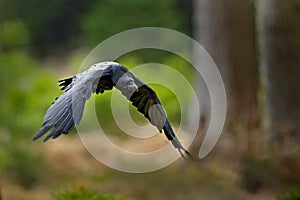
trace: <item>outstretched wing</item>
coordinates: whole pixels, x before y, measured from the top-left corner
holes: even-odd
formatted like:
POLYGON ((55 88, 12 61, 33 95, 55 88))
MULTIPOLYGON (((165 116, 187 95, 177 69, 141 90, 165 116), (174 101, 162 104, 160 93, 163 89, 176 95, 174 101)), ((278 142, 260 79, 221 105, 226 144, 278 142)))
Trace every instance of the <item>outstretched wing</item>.
MULTIPOLYGON (((164 133, 168 139, 172 142, 173 146, 178 149, 182 156, 182 151, 187 154, 192 160, 197 160, 192 154, 183 147, 177 138, 168 120, 165 112, 155 91, 136 77, 129 71, 124 75, 131 77, 136 85, 137 85, 138 89, 128 94, 128 89, 125 87, 120 87, 116 86, 122 93, 127 99, 131 101, 133 106, 135 106, 139 112, 140 112, 149 120, 151 124, 157 127, 160 132, 164 131, 164 133)), ((133 83, 128 82, 131 84, 133 83)))
POLYGON ((90 98, 92 91, 92 84, 89 82, 84 82, 80 84, 76 85, 72 87, 72 83, 77 77, 72 77, 74 78, 62 80, 60 85, 65 92, 57 98, 53 104, 49 107, 44 117, 42 126, 38 133, 33 139, 34 140, 38 139, 46 133, 51 130, 51 131, 44 140, 45 141, 51 138, 56 139, 59 135, 68 133, 75 125, 79 123, 82 117, 86 100, 90 98))

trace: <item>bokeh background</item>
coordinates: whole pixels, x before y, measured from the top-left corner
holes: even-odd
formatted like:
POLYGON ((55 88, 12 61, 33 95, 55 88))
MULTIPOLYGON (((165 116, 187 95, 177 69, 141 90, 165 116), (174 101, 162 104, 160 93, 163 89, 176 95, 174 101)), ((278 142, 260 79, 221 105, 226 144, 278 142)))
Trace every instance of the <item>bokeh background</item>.
MULTIPOLYGON (((283 1, 277 0, 222 0, 218 1, 204 0, 89 0, 85 1, 73 0, 26 0, 0 0, 0 199, 60 199, 167 199, 272 199, 291 200, 300 198, 300 161, 299 157, 300 129, 300 65, 300 2, 296 0, 283 1), (170 166, 159 171, 143 174, 127 174, 110 169, 97 161, 84 149, 75 131, 54 141, 46 143, 30 141, 41 125, 44 113, 55 97, 61 94, 56 81, 74 74, 89 51, 105 39, 122 31, 145 26, 165 27, 179 31, 192 37, 202 44, 217 64, 225 83, 228 104, 227 119, 221 138, 214 149, 200 166, 180 159, 170 166)), ((145 49, 128 53, 117 60, 130 68, 142 64, 151 62, 164 64, 172 67, 185 76, 201 94, 201 114, 197 138, 190 148, 194 153, 198 152, 204 134, 210 119, 210 102, 202 80, 185 60, 168 52, 150 49, 145 49)), ((111 135, 114 141, 122 146, 132 146, 132 141, 123 134, 113 121, 110 108, 111 92, 96 98, 96 109, 101 123, 111 135)), ((181 114, 176 96, 165 87, 154 85, 174 127, 179 124, 181 114)), ((143 124, 148 123, 134 109, 130 108, 131 115, 137 123, 143 124)), ((151 149, 156 144, 143 142, 139 148, 151 149)), ((173 79, 166 74, 166 79, 173 79)))

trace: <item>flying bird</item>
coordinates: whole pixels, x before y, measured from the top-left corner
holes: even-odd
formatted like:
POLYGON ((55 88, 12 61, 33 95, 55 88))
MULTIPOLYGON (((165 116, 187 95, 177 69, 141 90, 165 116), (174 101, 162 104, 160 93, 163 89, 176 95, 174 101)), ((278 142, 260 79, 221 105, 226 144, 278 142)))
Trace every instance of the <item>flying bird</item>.
POLYGON ((140 80, 129 70, 121 64, 114 62, 101 62, 91 66, 89 69, 70 78, 59 80, 61 88, 65 92, 57 98, 48 109, 44 117, 42 126, 37 134, 33 139, 34 140, 38 139, 49 131, 51 132, 45 137, 44 142, 45 142, 51 138, 54 139, 63 134, 67 134, 74 126, 79 124, 82 118, 84 109, 85 103, 90 97, 92 93, 101 94, 108 90, 112 90, 114 87, 121 91, 121 92, 137 109, 140 112, 149 120, 152 125, 156 126, 159 131, 160 132, 164 131, 165 136, 171 141, 173 145, 184 158, 184 153, 194 160, 198 160, 189 151, 184 148, 177 138, 168 120, 165 112, 157 95, 154 90, 140 80))

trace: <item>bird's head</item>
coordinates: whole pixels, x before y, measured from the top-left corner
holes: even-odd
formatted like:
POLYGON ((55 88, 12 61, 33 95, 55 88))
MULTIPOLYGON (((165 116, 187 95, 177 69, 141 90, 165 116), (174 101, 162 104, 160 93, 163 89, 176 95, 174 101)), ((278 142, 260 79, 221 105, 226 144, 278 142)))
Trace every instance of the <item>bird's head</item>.
POLYGON ((134 79, 130 76, 131 75, 127 73, 123 73, 121 77, 118 80, 115 86, 116 87, 119 89, 121 89, 131 91, 135 91, 139 88, 138 87, 134 81, 134 79))
POLYGON ((101 62, 93 64, 90 68, 89 70, 96 71, 100 71, 104 72, 110 70, 111 70, 116 67, 121 66, 120 64, 116 62, 106 61, 105 62, 101 62))
POLYGON ((138 87, 133 78, 133 77, 130 76, 130 73, 123 73, 120 77, 115 85, 115 87, 121 91, 123 95, 124 95, 129 99, 130 99, 133 93, 137 91, 138 91, 138 87))
POLYGON ((122 73, 123 73, 127 72, 123 70, 120 70, 123 66, 118 63, 110 61, 104 61, 106 62, 101 62, 93 64, 89 69, 88 71, 89 73, 90 74, 96 78, 107 76, 111 77, 111 79, 113 83, 117 82, 117 78, 118 80, 120 76, 121 78, 122 73), (123 71, 125 72, 122 72, 123 71))
POLYGON ((122 65, 118 64, 119 65, 113 65, 112 70, 113 70, 112 77, 111 76, 114 86, 122 92, 125 96, 129 96, 138 90, 138 86, 135 82, 134 78, 130 71, 122 65))
POLYGON ((124 93, 128 94, 132 94, 134 92, 138 89, 138 87, 134 80, 133 76, 127 68, 118 63, 114 62, 102 62, 95 64, 89 69, 93 70, 95 76, 106 77, 110 77, 111 80, 113 85, 124 93))

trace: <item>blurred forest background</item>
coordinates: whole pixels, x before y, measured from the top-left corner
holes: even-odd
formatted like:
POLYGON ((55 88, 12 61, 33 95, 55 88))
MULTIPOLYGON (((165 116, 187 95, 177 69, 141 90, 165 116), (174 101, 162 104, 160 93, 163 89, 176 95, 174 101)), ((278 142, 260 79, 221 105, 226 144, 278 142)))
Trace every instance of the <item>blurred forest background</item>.
MULTIPOLYGON (((300 67, 300 0, 283 1, 277 0, 222 0, 218 1, 204 0, 89 0, 85 1, 73 0, 26 0, 0 0, 0 199, 109 199, 272 199, 291 200, 300 198, 300 67), (47 143, 30 141, 40 127, 44 113, 55 97, 60 94, 56 80, 74 75, 87 53, 102 41, 115 34, 129 29, 146 26, 164 27, 179 31, 193 37, 202 44, 217 64, 224 80, 227 94, 228 107, 226 124, 220 139, 213 151, 202 165, 198 166, 180 159, 171 166, 155 172, 144 174, 126 174, 107 168, 93 158, 83 147, 75 133, 47 143)), ((185 60, 167 52, 151 50, 140 50, 121 57, 119 62, 130 67, 149 62, 161 63, 172 67, 182 73, 197 88, 207 94, 201 80, 194 72, 185 60)), ((109 104, 111 93, 107 92, 102 98, 96 98, 97 105, 109 105, 105 107, 97 107, 97 114, 106 116, 101 123, 106 124, 117 140, 124 141, 112 119, 109 104)), ((180 122, 180 109, 173 93, 157 87, 158 93, 174 126, 180 122)), ((198 136, 190 150, 197 152, 209 120, 209 100, 203 94, 201 107, 203 111, 199 125, 198 136)))

